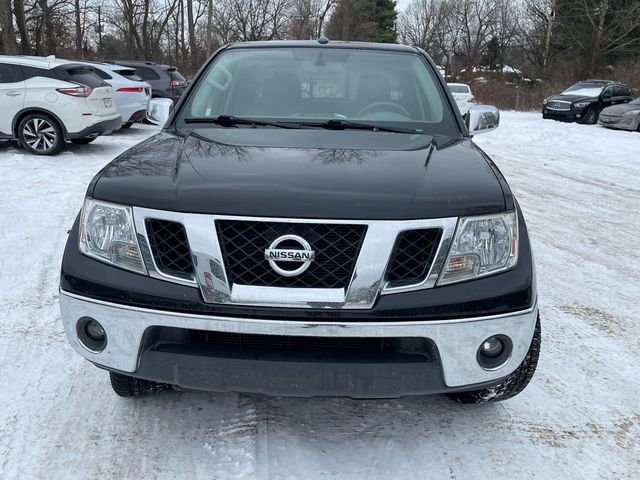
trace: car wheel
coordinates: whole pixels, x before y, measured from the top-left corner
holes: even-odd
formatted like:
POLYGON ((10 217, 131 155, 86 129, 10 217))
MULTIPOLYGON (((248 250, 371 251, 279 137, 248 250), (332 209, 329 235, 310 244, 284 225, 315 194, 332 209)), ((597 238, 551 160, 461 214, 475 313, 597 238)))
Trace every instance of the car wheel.
POLYGON ((64 145, 64 140, 61 128, 56 120, 46 114, 40 113, 34 113, 28 115, 21 120, 18 127, 18 137, 20 144, 23 148, 31 153, 39 155, 54 155, 59 153, 62 149, 64 145))
POLYGON ((171 390, 172 389, 171 385, 154 382, 112 372, 110 372, 110 381, 112 388, 117 395, 121 397, 138 397, 149 396, 161 391, 171 390))
POLYGON ((86 138, 82 138, 72 139, 71 142, 75 144, 81 145, 85 145, 90 143, 94 141, 97 137, 84 137, 86 138))
POLYGON ((583 117, 581 123, 585 124, 590 125, 596 124, 598 120, 599 114, 598 110, 596 108, 592 107, 593 108, 589 108, 589 109, 583 117))
POLYGON ((511 398, 523 391, 530 382, 535 372, 538 362, 541 343, 541 334, 540 319, 538 318, 536 324, 531 344, 525 358, 518 368, 497 385, 483 389, 463 392, 452 393, 447 396, 460 403, 467 404, 484 404, 497 402, 511 398))
POLYGON ((124 129, 127 129, 131 127, 133 124, 133 122, 127 122, 122 125, 123 130, 124 129))

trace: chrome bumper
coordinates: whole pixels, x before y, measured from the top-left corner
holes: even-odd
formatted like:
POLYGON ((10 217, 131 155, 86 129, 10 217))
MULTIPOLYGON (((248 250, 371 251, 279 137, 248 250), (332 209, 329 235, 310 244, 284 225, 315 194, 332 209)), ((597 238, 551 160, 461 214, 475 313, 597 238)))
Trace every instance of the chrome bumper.
POLYGON ((328 337, 418 337, 431 339, 437 347, 446 385, 450 387, 458 387, 500 379, 515 370, 523 360, 531 343, 538 312, 537 305, 530 309, 508 314, 471 318, 429 321, 391 322, 352 322, 336 321, 317 323, 302 321, 268 320, 247 318, 236 318, 171 312, 139 308, 96 300, 61 291, 59 300, 65 332, 72 347, 87 360, 110 369, 126 372, 136 372, 140 358, 143 335, 146 329, 155 326, 160 326, 211 331, 253 334, 328 337), (494 370, 486 370, 478 365, 476 358, 479 345, 487 338, 497 334, 507 335, 513 341, 513 351, 509 360, 502 366, 494 370), (105 350, 99 353, 89 351, 77 340, 76 323, 81 317, 92 317, 101 323, 106 331, 108 342, 105 350))

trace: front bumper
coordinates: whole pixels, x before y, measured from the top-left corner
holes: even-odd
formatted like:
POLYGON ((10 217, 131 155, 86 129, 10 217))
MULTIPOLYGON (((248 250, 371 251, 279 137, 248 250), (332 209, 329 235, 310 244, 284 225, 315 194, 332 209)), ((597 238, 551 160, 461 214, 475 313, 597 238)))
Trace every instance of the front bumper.
POLYGON ((599 119, 598 124, 602 126, 607 128, 634 131, 638 129, 640 121, 632 117, 630 118, 626 118, 621 116, 615 117, 608 117, 601 115, 599 119))
POLYGON ((544 117, 556 120, 567 121, 571 122, 574 121, 579 121, 586 112, 585 110, 579 110, 575 109, 567 110, 559 110, 549 109, 544 107, 542 111, 544 117))
POLYGON ((82 356, 100 367, 137 377, 174 384, 186 388, 220 391, 238 391, 276 395, 311 396, 392 397, 463 390, 495 383, 515 370, 524 359, 531 342, 538 313, 537 305, 513 313, 465 318, 422 321, 313 321, 308 318, 293 320, 230 317, 150 309, 92 299, 61 290, 60 305, 65 332, 72 347, 82 356), (155 344, 149 341, 149 333, 153 326, 214 332, 305 337, 403 337, 427 339, 434 347, 435 356, 406 355, 394 363, 373 355, 344 358, 316 353, 312 355, 254 353, 247 355, 230 354, 224 350, 191 348, 187 345, 155 344), (508 336, 513 341, 513 350, 509 359, 499 368, 491 370, 481 368, 476 358, 479 345, 487 338, 499 334, 508 336), (82 317, 90 317, 100 322, 106 331, 108 346, 100 353, 89 351, 79 342, 75 326, 82 317))

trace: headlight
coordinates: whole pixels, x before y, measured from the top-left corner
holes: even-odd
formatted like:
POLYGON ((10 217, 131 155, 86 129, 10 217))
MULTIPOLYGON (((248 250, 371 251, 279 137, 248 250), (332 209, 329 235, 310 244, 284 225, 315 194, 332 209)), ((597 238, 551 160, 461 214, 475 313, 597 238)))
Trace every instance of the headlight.
POLYGON ((147 273, 136 237, 131 207, 112 204, 91 199, 86 199, 83 208, 81 217, 79 242, 80 251, 88 256, 116 266, 143 274, 147 273))
POLYGON ((577 102, 573 104, 573 107, 580 108, 582 108, 586 107, 592 103, 593 102, 587 101, 585 102, 577 102))
POLYGON ((624 116, 631 116, 638 115, 640 112, 640 110, 632 110, 625 112, 621 115, 624 116))
POLYGON ((542 103, 544 104, 542 105, 546 105, 548 103, 548 99, 544 99, 542 103))
POLYGON ((480 217, 463 217, 459 221, 443 272, 438 282, 439 285, 447 284, 471 279, 500 272, 509 269, 517 263, 518 249, 518 229, 516 212, 480 217))

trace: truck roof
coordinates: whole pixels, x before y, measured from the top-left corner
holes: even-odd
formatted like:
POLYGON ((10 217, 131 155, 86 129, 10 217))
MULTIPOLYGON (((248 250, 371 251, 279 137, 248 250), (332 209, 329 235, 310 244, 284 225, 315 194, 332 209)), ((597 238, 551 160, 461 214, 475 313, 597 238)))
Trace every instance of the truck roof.
POLYGON ((260 48, 283 47, 309 47, 362 49, 369 50, 378 50, 415 53, 418 50, 413 46, 391 43, 354 42, 346 41, 327 41, 326 43, 320 40, 272 40, 268 41, 254 41, 233 43, 228 45, 227 48, 260 48))

